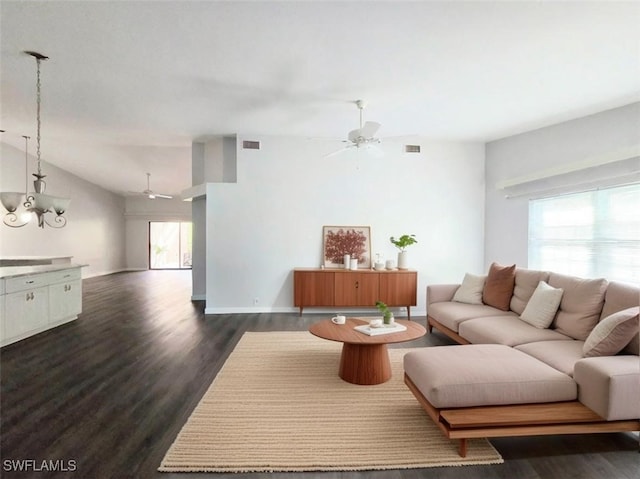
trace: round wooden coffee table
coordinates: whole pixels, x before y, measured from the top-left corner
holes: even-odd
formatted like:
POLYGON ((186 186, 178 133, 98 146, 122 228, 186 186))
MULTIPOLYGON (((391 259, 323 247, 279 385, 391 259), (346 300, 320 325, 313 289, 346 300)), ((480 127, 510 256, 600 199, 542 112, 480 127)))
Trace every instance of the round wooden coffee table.
POLYGON ((368 321, 354 318, 347 318, 346 323, 342 325, 335 324, 329 319, 317 322, 310 326, 309 330, 313 335, 325 339, 343 343, 339 371, 339 377, 350 383, 361 385, 372 385, 384 383, 392 376, 387 344, 403 342, 416 339, 426 334, 426 329, 421 325, 415 322, 402 320, 395 321, 407 327, 406 331, 392 333, 374 336, 370 336, 355 330, 354 327, 368 324, 368 321))

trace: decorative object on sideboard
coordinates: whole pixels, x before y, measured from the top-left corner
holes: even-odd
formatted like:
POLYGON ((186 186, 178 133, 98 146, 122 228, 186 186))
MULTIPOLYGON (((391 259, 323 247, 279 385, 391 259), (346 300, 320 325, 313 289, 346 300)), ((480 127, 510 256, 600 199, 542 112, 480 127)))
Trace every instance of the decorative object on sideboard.
POLYGON ((377 271, 380 271, 385 269, 385 264, 383 256, 379 253, 376 253, 376 257, 374 265, 374 269, 377 271))
POLYGON ((357 268, 370 269, 371 265, 370 227, 366 226, 323 226, 323 263, 326 268, 339 268, 350 269, 352 260, 357 260, 357 268), (346 255, 349 255, 349 263, 346 262, 346 255))
MULTIPOLYGON (((44 228, 45 224, 51 227, 58 228, 64 227, 68 220, 63 216, 70 202, 70 199, 45 195, 46 183, 43 179, 47 176, 42 174, 41 163, 41 90, 40 69, 41 61, 49 58, 39 53, 31 51, 25 51, 25 53, 35 58, 37 66, 36 93, 37 129, 37 172, 32 175, 37 179, 33 182, 34 192, 28 193, 28 181, 25 189, 25 193, 9 192, 0 193, 0 200, 7 211, 3 221, 6 225, 15 228, 24 226, 30 222, 33 217, 37 218, 39 228, 44 228), (48 213, 56 213, 51 222, 46 215, 48 213), (24 210, 17 213, 21 202, 24 210)), ((28 161, 27 145, 29 137, 24 135, 25 141, 25 162, 28 161)))
POLYGON ((409 246, 418 242, 413 234, 409 235, 405 234, 396 239, 392 236, 390 238, 390 242, 399 249, 398 256, 398 269, 403 270, 408 269, 408 259, 406 249, 409 246))

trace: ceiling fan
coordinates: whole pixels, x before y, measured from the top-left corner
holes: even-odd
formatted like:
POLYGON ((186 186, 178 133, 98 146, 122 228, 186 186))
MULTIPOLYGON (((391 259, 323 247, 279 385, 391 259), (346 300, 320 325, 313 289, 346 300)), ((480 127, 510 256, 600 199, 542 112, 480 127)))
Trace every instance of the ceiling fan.
POLYGON ((174 198, 170 195, 156 193, 150 189, 150 173, 146 173, 147 177, 147 188, 141 192, 130 192, 134 194, 145 196, 149 199, 154 199, 159 198, 166 199, 170 199, 174 198))
POLYGON ((363 111, 366 106, 366 102, 363 100, 356 100, 355 104, 359 110, 359 128, 353 130, 348 133, 347 140, 343 140, 343 143, 347 143, 347 146, 326 156, 332 156, 346 150, 353 148, 361 149, 365 148, 367 149, 374 148, 379 151, 375 146, 376 145, 381 143, 381 139, 374 136, 382 124, 376 122, 368 121, 363 124, 363 111))

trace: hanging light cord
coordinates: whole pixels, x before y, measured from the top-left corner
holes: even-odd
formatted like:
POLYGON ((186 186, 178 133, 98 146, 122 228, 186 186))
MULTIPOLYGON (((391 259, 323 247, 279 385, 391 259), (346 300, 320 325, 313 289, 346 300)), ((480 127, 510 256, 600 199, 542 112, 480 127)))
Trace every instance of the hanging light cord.
POLYGON ((41 59, 36 56, 37 68, 37 79, 36 83, 37 101, 37 161, 38 175, 41 176, 41 149, 40 151, 41 136, 40 132, 41 126, 40 109, 41 111, 41 90, 40 69, 41 59))
POLYGON ((23 137, 25 140, 25 195, 28 195, 29 175, 28 170, 28 141, 30 138, 29 136, 23 135, 23 137))

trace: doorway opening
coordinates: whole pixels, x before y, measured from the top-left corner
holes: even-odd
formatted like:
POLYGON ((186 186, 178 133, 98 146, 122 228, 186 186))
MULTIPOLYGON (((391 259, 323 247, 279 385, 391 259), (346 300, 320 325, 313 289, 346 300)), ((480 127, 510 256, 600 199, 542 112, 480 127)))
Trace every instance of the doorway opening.
POLYGON ((149 222, 149 269, 191 269, 192 265, 192 222, 149 222))

